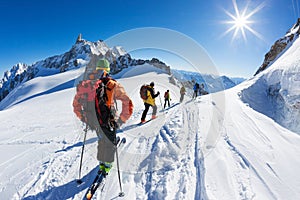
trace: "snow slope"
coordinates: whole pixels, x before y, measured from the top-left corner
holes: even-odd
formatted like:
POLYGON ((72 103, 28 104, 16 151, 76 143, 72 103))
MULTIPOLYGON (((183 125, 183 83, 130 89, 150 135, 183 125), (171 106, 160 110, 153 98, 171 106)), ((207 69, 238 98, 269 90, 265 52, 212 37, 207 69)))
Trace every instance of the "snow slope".
MULTIPOLYGON (((300 195, 300 175, 298 171, 300 151, 300 136, 282 127, 268 117, 254 110, 240 100, 240 91, 247 87, 248 81, 227 91, 199 97, 195 101, 185 97, 183 104, 178 104, 179 96, 179 88, 168 83, 169 76, 161 71, 146 65, 131 69, 116 77, 124 86, 134 103, 134 113, 118 134, 127 139, 127 143, 119 148, 123 188, 126 195, 123 199, 264 199, 297 199, 300 195), (161 102, 156 100, 160 113, 158 118, 142 126, 135 125, 140 119, 144 107, 138 93, 140 84, 156 81, 155 89, 162 93, 167 89, 171 90, 172 107, 161 112, 161 102)), ((77 185, 78 172, 83 135, 82 126, 72 112, 72 102, 75 91, 73 84, 83 69, 78 69, 59 74, 33 79, 21 85, 12 92, 9 99, 0 103, 0 107, 7 109, 0 111, 0 132, 0 199, 81 199, 96 173, 96 153, 97 139, 95 133, 88 132, 82 170, 83 184, 77 185)), ((97 191, 94 199, 118 199, 119 189, 116 166, 114 166, 106 180, 104 188, 97 191)))

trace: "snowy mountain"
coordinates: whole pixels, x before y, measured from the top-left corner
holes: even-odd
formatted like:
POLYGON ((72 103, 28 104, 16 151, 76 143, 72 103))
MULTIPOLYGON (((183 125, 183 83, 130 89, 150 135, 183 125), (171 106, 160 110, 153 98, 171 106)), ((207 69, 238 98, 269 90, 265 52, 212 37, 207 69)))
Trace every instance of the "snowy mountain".
MULTIPOLYGON (((47 58, 45 60, 39 61, 31 65, 22 64, 18 64, 9 71, 5 72, 4 77, 1 81, 0 88, 0 101, 6 97, 12 90, 22 83, 23 83, 36 77, 54 74, 66 71, 71 69, 78 68, 88 63, 93 56, 103 56, 112 61, 117 59, 120 56, 126 56, 126 52, 120 47, 109 48, 103 41, 91 42, 81 39, 76 41, 76 42, 69 51, 61 55, 58 55, 47 58)), ((116 66, 113 70, 119 70, 116 66)))
MULTIPOLYGON (((151 60, 133 59, 131 57, 122 47, 118 46, 110 48, 101 40, 94 42, 92 42, 82 39, 80 35, 75 43, 69 51, 61 55, 52 56, 43 60, 30 65, 18 63, 15 67, 14 65, 10 71, 5 72, 4 76, 0 82, 0 102, 11 92, 18 86, 23 83, 37 77, 52 75, 74 69, 80 68, 91 62, 95 62, 100 57, 104 57, 111 62, 111 74, 117 74, 127 67, 148 64, 164 70, 169 74, 173 73, 175 78, 179 80, 179 82, 184 82, 188 89, 192 90, 193 85, 191 82, 192 79, 198 82, 204 82, 206 89, 210 92, 215 92, 230 88, 236 85, 231 79, 225 76, 201 75, 196 73, 177 70, 173 70, 171 73, 171 68, 161 61, 153 57, 151 60)), ((173 80, 174 84, 177 81, 173 80)))
POLYGON ((242 91, 241 96, 244 102, 248 103, 253 109, 270 117, 283 126, 291 130, 300 134, 300 42, 299 38, 300 30, 300 18, 298 21, 288 32, 284 38, 277 41, 288 41, 287 45, 270 65, 265 69, 259 73, 248 83, 250 85, 242 91))
POLYGON ((15 88, 18 84, 24 80, 25 73, 24 72, 28 70, 28 66, 27 65, 22 63, 18 63, 17 65, 13 66, 11 70, 4 73, 4 77, 0 80, 0 101, 6 96, 7 96, 9 92, 10 91, 2 88, 15 88))
POLYGON ((179 82, 183 83, 188 86, 188 88, 192 89, 193 85, 192 81, 194 81, 200 84, 203 83, 205 87, 205 90, 209 92, 209 93, 213 93, 234 87, 236 85, 238 85, 229 78, 225 76, 220 76, 212 75, 202 74, 195 72, 186 71, 182 70, 177 70, 173 69, 175 70, 171 70, 174 76, 179 82))
POLYGON ((115 46, 111 48, 107 46, 105 42, 101 40, 94 42, 92 42, 82 39, 80 34, 76 42, 69 51, 63 54, 49 57, 44 60, 35 63, 31 65, 22 64, 20 63, 15 66, 13 66, 11 70, 4 73, 4 77, 0 81, 0 102, 11 92, 19 85, 36 77, 52 75, 74 69, 77 69, 84 66, 88 63, 96 62, 99 57, 104 57, 110 61, 111 65, 111 73, 115 74, 130 66, 141 65, 147 63, 164 70, 170 73, 170 67, 164 63, 155 58, 148 60, 140 60, 132 59, 130 55, 120 46, 115 46))
POLYGON ((230 79, 231 80, 237 85, 245 81, 246 79, 242 77, 229 77, 230 79))

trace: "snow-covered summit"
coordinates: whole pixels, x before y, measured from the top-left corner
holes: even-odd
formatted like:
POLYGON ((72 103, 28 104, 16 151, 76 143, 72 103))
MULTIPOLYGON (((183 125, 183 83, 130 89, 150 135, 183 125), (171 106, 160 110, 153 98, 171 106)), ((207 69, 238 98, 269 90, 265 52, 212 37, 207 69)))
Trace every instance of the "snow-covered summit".
POLYGON ((130 55, 125 51, 123 47, 119 46, 109 47, 103 40, 99 40, 95 42, 91 42, 84 39, 83 40, 80 33, 75 43, 68 52, 62 54, 49 57, 44 60, 39 61, 31 65, 22 64, 18 64, 9 71, 5 72, 4 77, 0 81, 0 102, 13 90, 22 83, 26 82, 36 77, 43 76, 48 76, 68 71, 69 70, 85 67, 89 62, 93 62, 100 58, 104 57, 111 62, 110 70, 111 74, 115 74, 130 66, 142 65, 147 63, 156 67, 164 70, 168 73, 170 73, 170 67, 164 63, 155 58, 151 60, 138 60, 132 59, 130 55))
POLYGON ((68 52, 62 54, 49 57, 43 60, 37 62, 31 65, 23 64, 20 63, 12 67, 12 69, 4 73, 4 77, 0 81, 0 101, 4 99, 8 94, 20 84, 39 76, 47 76, 67 71, 72 69, 79 68, 86 65, 90 61, 91 57, 105 57, 112 63, 111 70, 112 73, 120 71, 123 67, 127 67, 126 63, 128 64, 131 59, 130 55, 121 47, 117 46, 110 48, 101 40, 95 42, 91 42, 83 39, 80 37, 68 52))
POLYGON ((15 88, 19 83, 23 81, 25 77, 25 73, 29 70, 28 65, 27 65, 23 63, 19 63, 15 65, 10 69, 11 70, 5 72, 3 77, 4 78, 0 79, 0 101, 9 93, 11 89, 15 88))

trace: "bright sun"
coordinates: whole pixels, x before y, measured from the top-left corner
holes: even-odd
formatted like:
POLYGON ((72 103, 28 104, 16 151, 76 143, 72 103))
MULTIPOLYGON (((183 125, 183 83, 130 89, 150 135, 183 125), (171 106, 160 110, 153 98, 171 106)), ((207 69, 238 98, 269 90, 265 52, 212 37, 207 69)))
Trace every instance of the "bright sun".
POLYGON ((235 15, 226 10, 225 9, 225 13, 232 19, 228 21, 223 22, 227 24, 232 24, 232 26, 221 36, 224 36, 229 33, 229 32, 234 31, 234 33, 232 39, 232 40, 236 39, 236 38, 241 31, 241 33, 245 41, 247 40, 246 35, 246 31, 248 31, 250 32, 259 38, 262 39, 262 36, 249 26, 255 22, 251 20, 250 21, 251 15, 252 16, 260 10, 265 6, 265 3, 264 2, 248 13, 247 14, 248 8, 249 3, 247 5, 243 11, 239 10, 236 0, 232 0, 233 6, 235 11, 235 15))
POLYGON ((240 17, 236 19, 235 20, 235 26, 239 28, 243 28, 245 25, 246 27, 246 25, 248 22, 246 18, 244 17, 240 17))

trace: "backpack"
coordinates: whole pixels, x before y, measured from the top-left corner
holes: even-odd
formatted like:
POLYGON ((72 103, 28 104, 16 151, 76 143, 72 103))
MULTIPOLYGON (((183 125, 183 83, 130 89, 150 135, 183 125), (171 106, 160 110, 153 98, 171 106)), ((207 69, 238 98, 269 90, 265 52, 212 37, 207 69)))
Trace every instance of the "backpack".
POLYGON ((91 130, 96 130, 99 126, 104 127, 111 128, 113 124, 114 120, 112 120, 115 114, 112 110, 107 104, 107 101, 112 98, 112 92, 107 92, 108 89, 110 91, 114 88, 107 88, 107 83, 112 79, 108 78, 103 78, 95 82, 90 80, 86 80, 81 82, 77 85, 77 92, 74 99, 73 103, 74 111, 79 118, 85 123, 86 123, 91 130))
POLYGON ((148 96, 147 94, 148 88, 149 86, 145 84, 141 86, 140 91, 140 96, 143 100, 147 100, 148 96))
POLYGON ((115 81, 109 77, 105 77, 97 81, 97 86, 95 99, 95 103, 97 118, 101 127, 103 127, 107 128, 111 130, 115 128, 116 128, 115 118, 116 112, 113 106, 107 104, 110 102, 113 97, 112 96, 112 90, 115 88, 110 88, 109 85, 109 81, 111 80, 115 81))
POLYGON ((168 92, 165 92, 164 97, 166 99, 170 98, 169 97, 168 92))

